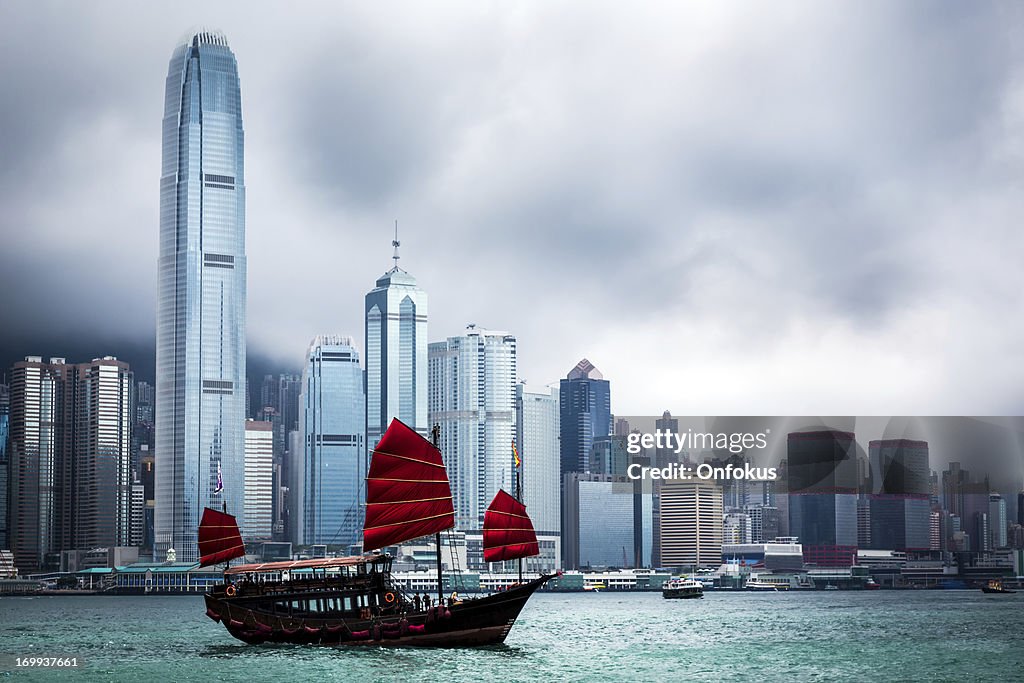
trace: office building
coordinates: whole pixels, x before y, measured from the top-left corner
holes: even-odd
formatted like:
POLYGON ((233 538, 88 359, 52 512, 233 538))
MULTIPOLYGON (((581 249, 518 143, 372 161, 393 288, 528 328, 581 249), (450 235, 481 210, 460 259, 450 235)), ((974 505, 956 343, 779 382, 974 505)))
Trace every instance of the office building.
POLYGON ((488 331, 469 324, 464 335, 429 344, 428 353, 428 400, 429 422, 440 426, 439 445, 447 467, 455 504, 456 527, 467 532, 482 529, 484 512, 499 489, 516 494, 515 471, 512 446, 516 433, 516 338, 507 332, 488 331))
POLYGON ((273 426, 271 422, 248 420, 245 424, 245 497, 244 522, 241 529, 243 537, 248 540, 270 540, 272 529, 272 510, 273 484, 272 471, 274 440, 273 426))
POLYGON ((350 336, 319 336, 310 343, 302 376, 301 407, 301 457, 292 457, 294 486, 291 510, 296 517, 294 541, 299 544, 321 544, 348 548, 361 542, 367 456, 366 452, 363 377, 358 353, 350 336))
POLYGON ((156 352, 156 493, 155 526, 157 558, 173 548, 179 561, 196 561, 198 524, 204 507, 223 508, 241 520, 244 512, 244 440, 246 409, 246 292, 244 142, 237 62, 223 34, 199 31, 173 51, 166 81, 160 190, 160 220, 156 352), (218 471, 223 481, 223 490, 217 490, 218 471))
POLYGON ((428 298, 426 292, 419 288, 414 277, 398 267, 399 245, 396 228, 393 259, 395 266, 376 281, 376 287, 365 296, 366 430, 367 449, 372 451, 393 418, 397 418, 426 437, 429 433, 427 395, 427 346, 428 298))
POLYGON ((570 472, 588 472, 589 460, 595 439, 608 436, 611 432, 610 384, 589 360, 583 359, 569 372, 566 378, 560 381, 560 396, 561 471, 563 475, 570 472))
POLYGON ((652 531, 650 527, 652 498, 649 493, 638 493, 634 482, 619 476, 587 473, 570 473, 564 476, 563 486, 565 492, 563 528, 568 530, 562 537, 566 569, 608 567, 639 567, 650 566, 651 556, 652 531))
POLYGON ((554 389, 543 392, 529 392, 523 382, 516 385, 516 442, 521 460, 520 474, 522 487, 522 498, 537 534, 541 552, 540 558, 525 560, 532 571, 552 572, 562 568, 561 543, 560 467, 558 391, 554 389))
POLYGON ((855 455, 855 442, 853 433, 831 430, 796 432, 788 434, 787 449, 787 463, 789 519, 789 535, 799 538, 806 563, 821 566, 849 566, 855 561, 858 540, 857 527, 858 471, 855 455))
POLYGON ((660 491, 660 553, 661 565, 665 567, 716 567, 721 563, 724 532, 723 523, 723 495, 721 487, 713 482, 698 480, 671 480, 663 482, 660 491))
POLYGON ((866 496, 870 520, 870 532, 864 548, 894 550, 927 550, 930 546, 930 476, 928 442, 905 439, 888 439, 869 442, 869 455, 872 477, 872 491, 866 496))

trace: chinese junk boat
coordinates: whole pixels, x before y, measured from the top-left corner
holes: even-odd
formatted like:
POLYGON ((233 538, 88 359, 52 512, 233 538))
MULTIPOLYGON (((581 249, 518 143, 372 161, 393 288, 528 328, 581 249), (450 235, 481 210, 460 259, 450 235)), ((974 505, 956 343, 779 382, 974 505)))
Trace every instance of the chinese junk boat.
MULTIPOLYGON (((503 642, 530 596, 554 575, 544 575, 526 582, 521 581, 504 591, 482 597, 445 600, 442 592, 440 532, 454 528, 454 511, 449 480, 439 449, 403 423, 394 419, 373 454, 367 479, 367 502, 362 556, 238 565, 224 569, 224 581, 205 595, 207 617, 222 623, 233 637, 251 644, 269 642, 340 645, 456 647, 489 645, 503 642), (438 592, 435 600, 411 600, 391 578, 392 557, 374 551, 434 533, 437 546, 438 592)), ((484 550, 487 562, 535 556, 539 551, 536 536, 522 503, 500 490, 485 515, 484 550)), ((224 562, 245 555, 234 517, 206 508, 198 535, 202 566, 224 562)))

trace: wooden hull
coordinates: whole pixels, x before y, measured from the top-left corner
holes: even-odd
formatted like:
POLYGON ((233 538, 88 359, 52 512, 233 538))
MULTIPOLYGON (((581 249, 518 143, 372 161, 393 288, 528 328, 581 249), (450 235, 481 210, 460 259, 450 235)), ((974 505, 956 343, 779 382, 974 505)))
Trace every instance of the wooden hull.
POLYGON ((231 597, 209 593, 205 595, 208 617, 224 624, 232 636, 248 644, 277 643, 342 646, 472 647, 498 644, 504 641, 523 607, 536 590, 553 576, 544 576, 506 591, 483 597, 464 600, 451 606, 366 619, 348 617, 296 618, 276 615, 262 608, 259 598, 231 597))

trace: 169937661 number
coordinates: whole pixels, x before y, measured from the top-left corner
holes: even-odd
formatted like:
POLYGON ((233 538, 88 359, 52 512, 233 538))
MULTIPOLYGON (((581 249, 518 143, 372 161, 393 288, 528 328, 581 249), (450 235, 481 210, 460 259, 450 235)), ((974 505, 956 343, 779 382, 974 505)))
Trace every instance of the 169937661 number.
POLYGON ((4 656, 0 654, 0 669, 51 668, 80 668, 84 662, 82 658, 77 656, 47 656, 33 655, 29 656, 13 655, 4 656))

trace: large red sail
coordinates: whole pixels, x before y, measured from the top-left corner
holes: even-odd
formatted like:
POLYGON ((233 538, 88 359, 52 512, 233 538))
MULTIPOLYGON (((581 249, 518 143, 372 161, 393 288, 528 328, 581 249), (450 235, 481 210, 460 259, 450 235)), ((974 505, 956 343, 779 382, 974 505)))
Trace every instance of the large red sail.
POLYGON ((241 536, 234 516, 205 507, 198 531, 198 544, 201 557, 199 566, 206 566, 228 561, 235 558, 244 556, 245 552, 241 536))
POLYGON ((483 536, 484 558, 485 562, 495 562, 539 555, 539 547, 534 528, 523 504, 503 490, 499 490, 485 513, 483 536))
POLYGON ((365 517, 363 551, 371 551, 452 528, 454 524, 454 511, 448 475, 439 450, 415 431, 395 418, 374 450, 367 479, 367 504, 365 517))

